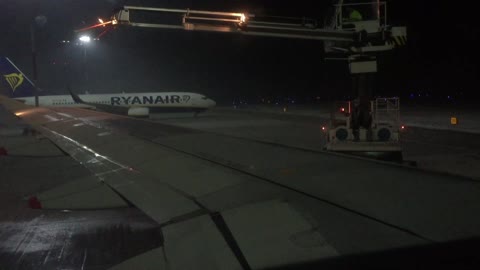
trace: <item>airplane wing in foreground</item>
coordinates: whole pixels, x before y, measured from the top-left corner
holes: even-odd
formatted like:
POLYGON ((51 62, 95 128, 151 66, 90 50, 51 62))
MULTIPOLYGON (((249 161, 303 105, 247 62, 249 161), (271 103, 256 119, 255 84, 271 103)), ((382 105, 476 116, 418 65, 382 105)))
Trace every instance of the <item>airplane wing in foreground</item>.
MULTIPOLYGON (((268 190, 265 185, 258 185, 258 194, 249 198, 235 199, 230 196, 241 190, 255 187, 255 180, 185 155, 162 147, 152 147, 151 143, 125 135, 113 133, 88 124, 75 117, 65 117, 69 114, 64 111, 60 114, 47 108, 26 108, 18 102, 0 99, 1 104, 9 103, 16 113, 21 111, 24 119, 66 152, 89 169, 98 179, 97 183, 77 180, 36 195, 32 200, 38 208, 59 209, 97 209, 113 207, 124 207, 131 204, 139 208, 162 226, 165 239, 164 246, 118 265, 113 269, 129 269, 133 265, 150 266, 154 269, 167 263, 174 269, 237 269, 266 267, 291 262, 307 261, 318 258, 336 256, 337 252, 290 203, 272 195, 282 190, 268 190), (84 134, 80 137, 94 143, 86 145, 79 137, 71 136, 70 132, 84 134), (159 174, 155 176, 145 172, 146 168, 157 168, 159 174), (278 246, 282 246, 281 255, 273 252, 278 246), (242 250, 251 250, 251 254, 245 254, 242 250), (104 155, 112 151, 117 152, 112 155, 104 155), (268 197, 265 201, 260 193, 268 197), (292 242, 291 237, 299 238, 292 242), (120 159, 113 158, 119 154, 120 159)), ((73 110, 84 113, 88 110, 73 110)))
POLYGON ((346 157, 291 150, 286 155, 277 147, 189 129, 171 126, 94 111, 75 108, 33 108, 8 98, 0 97, 0 104, 18 115, 76 160, 91 171, 99 181, 74 181, 36 195, 31 202, 38 208, 65 208, 88 209, 135 206, 160 224, 164 237, 162 246, 117 265, 113 269, 235 269, 259 269, 312 261, 348 254, 390 249, 461 238, 479 233, 480 221, 477 217, 480 198, 472 182, 452 180, 447 176, 441 176, 404 168, 346 157), (438 216, 432 209, 446 209, 460 203, 462 211, 447 211, 438 216), (274 161, 266 168, 264 153, 268 153, 274 161), (423 191, 441 200, 426 201, 423 191), (440 183, 449 183, 446 189, 439 188, 440 183), (396 176, 403 181, 392 181, 396 176))

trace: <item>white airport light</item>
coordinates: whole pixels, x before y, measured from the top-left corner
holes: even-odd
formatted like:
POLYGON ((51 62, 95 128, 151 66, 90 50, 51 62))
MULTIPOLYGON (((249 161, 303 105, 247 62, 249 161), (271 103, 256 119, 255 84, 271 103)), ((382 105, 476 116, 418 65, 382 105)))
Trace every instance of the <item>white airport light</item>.
POLYGON ((79 37, 79 40, 84 43, 89 43, 91 40, 92 39, 88 36, 84 35, 84 36, 79 37))
POLYGON ((245 23, 246 22, 246 18, 245 14, 241 13, 243 14, 240 14, 240 19, 241 23, 245 23))

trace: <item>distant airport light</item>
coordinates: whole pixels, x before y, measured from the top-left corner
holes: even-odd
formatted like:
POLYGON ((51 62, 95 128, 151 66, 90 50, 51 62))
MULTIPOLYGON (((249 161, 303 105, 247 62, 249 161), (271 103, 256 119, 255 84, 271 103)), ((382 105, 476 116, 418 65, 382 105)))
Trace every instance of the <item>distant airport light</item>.
POLYGON ((103 24, 105 22, 100 18, 98 18, 98 21, 103 24))
POLYGON ((401 130, 405 130, 405 126, 403 124, 401 127, 401 130))
POLYGON ((458 123, 458 119, 455 117, 451 117, 450 121, 451 125, 457 125, 458 123))
POLYGON ((322 126, 322 131, 326 132, 325 131, 328 129, 324 126, 322 126))
POLYGON ((84 35, 84 36, 79 37, 79 40, 84 43, 89 43, 91 40, 92 39, 88 36, 84 35))
POLYGON ((345 108, 343 106, 340 110, 341 112, 345 112, 345 108))
POLYGON ((118 21, 115 19, 114 18, 111 22, 113 26, 114 25, 118 24, 118 21))

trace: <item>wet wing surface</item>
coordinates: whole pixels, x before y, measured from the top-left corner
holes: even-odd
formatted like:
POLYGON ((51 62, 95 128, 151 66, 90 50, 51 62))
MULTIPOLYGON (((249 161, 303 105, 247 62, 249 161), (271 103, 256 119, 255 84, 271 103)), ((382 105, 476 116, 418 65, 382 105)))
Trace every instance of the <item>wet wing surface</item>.
POLYGON ((4 220, 0 223, 0 269, 106 269, 127 259, 162 245, 163 241, 161 232, 157 224, 135 209, 125 209, 123 210, 103 210, 92 212, 44 212, 40 215, 29 212, 27 221, 22 221, 14 219, 4 220))
POLYGON ((61 110, 71 116, 60 120, 54 115, 46 120, 40 114, 28 119, 40 125, 45 134, 115 190, 159 223, 165 236, 164 259, 184 267, 193 266, 178 257, 187 258, 201 266, 222 265, 228 268, 241 262, 243 257, 251 268, 265 267, 348 254, 389 249, 478 235, 479 221, 474 213, 478 213, 478 183, 460 182, 454 177, 433 174, 367 161, 279 147, 225 136, 124 118, 120 118, 81 110, 61 110), (289 245, 298 250, 294 258, 283 256, 284 261, 257 256, 264 253, 282 254, 289 245), (211 215, 221 215, 228 230, 219 229, 211 215), (215 239, 207 249, 203 242, 206 239, 215 239), (228 246, 226 256, 217 255, 228 246), (200 247, 190 251, 181 247, 200 247), (80 130, 75 125, 84 124, 80 130), (265 219, 272 212, 272 219, 265 219))
MULTIPOLYGON (((37 134, 27 135, 16 135, 0 136, 0 145, 8 150, 8 155, 0 157, 0 269, 106 269, 127 259, 162 245, 163 239, 159 225, 136 208, 87 211, 46 210, 35 210, 28 208, 27 200, 28 196, 78 181, 92 179, 91 173, 83 166, 61 151, 47 139, 37 134)), ((18 119, 10 118, 0 106, 0 122, 13 127, 19 125, 24 129, 24 124, 18 123, 18 119)))

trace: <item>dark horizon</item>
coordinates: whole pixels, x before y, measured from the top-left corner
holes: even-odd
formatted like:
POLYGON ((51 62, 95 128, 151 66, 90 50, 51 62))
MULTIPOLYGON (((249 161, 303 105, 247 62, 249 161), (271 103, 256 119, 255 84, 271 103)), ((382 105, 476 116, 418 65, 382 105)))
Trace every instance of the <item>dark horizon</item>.
MULTIPOLYGON (((351 86, 346 63, 324 62, 323 57, 323 45, 317 41, 251 37, 218 33, 207 33, 131 28, 109 32, 100 41, 90 44, 87 49, 88 81, 84 78, 82 46, 61 43, 62 39, 74 41, 73 30, 95 23, 98 17, 107 18, 115 7, 126 3, 130 5, 157 6, 231 11, 240 9, 261 14, 321 17, 331 1, 324 1, 320 7, 313 1, 300 1, 294 6, 272 1, 183 1, 178 2, 168 1, 79 1, 66 0, 59 4, 52 0, 19 2, 7 0, 1 5, 6 15, 1 18, 4 39, 0 45, 0 52, 12 59, 30 78, 32 73, 29 24, 32 14, 41 14, 47 18, 47 23, 37 34, 38 46, 39 87, 58 94, 66 93, 67 83, 77 92, 104 92, 185 91, 200 92, 219 100, 228 100, 236 97, 291 96, 303 98, 317 96, 335 98, 349 95, 351 86)), ((467 100, 476 95, 474 86, 478 84, 477 65, 471 60, 479 30, 473 28, 462 8, 442 3, 431 4, 423 2, 393 0, 388 2, 390 22, 397 25, 405 24, 408 28, 409 41, 407 47, 396 51, 380 61, 376 94, 406 97, 420 94, 434 96, 441 100, 449 96, 467 100)))

